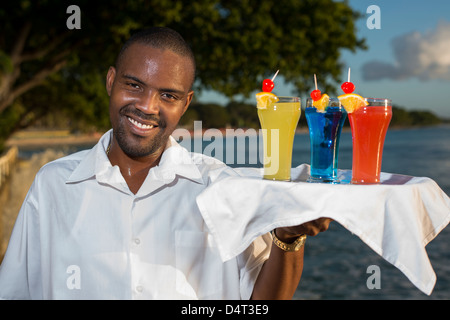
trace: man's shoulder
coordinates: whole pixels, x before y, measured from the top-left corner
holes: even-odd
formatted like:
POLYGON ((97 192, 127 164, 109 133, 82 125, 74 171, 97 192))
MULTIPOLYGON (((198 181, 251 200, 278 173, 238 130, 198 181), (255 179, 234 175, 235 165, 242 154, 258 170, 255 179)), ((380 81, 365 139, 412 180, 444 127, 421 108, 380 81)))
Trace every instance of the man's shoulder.
POLYGON ((90 150, 84 150, 71 154, 49 162, 43 166, 42 166, 37 175, 37 177, 48 177, 55 178, 56 176, 68 178, 70 175, 84 158, 89 151, 90 150))

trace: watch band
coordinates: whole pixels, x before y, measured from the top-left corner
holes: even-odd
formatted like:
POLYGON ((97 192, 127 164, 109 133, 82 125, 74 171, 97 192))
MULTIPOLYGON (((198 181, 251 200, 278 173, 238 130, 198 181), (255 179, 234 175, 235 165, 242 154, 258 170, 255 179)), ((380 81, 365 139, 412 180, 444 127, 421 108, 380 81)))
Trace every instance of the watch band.
POLYGON ((298 251, 305 244, 307 235, 304 234, 298 237, 294 242, 290 243, 286 243, 280 240, 276 235, 274 229, 271 233, 273 238, 273 242, 276 246, 285 251, 288 252, 298 251))

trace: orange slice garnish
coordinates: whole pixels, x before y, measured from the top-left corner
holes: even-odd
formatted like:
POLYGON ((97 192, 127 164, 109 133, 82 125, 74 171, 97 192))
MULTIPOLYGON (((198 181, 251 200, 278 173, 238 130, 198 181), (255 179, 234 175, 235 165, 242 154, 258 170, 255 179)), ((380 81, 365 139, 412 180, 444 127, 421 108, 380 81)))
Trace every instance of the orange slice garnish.
POLYGON ((319 112, 325 112, 325 110, 329 103, 329 97, 327 94, 323 94, 319 100, 315 101, 313 101, 313 105, 317 110, 319 112))
POLYGON ((357 94, 351 93, 350 94, 346 94, 338 96, 338 98, 344 107, 347 112, 347 113, 351 113, 363 106, 369 105, 368 104, 363 97, 357 94))
POLYGON ((267 108, 271 102, 272 103, 276 102, 279 100, 278 97, 274 94, 270 92, 260 92, 256 94, 257 108, 260 109, 267 109, 267 108))

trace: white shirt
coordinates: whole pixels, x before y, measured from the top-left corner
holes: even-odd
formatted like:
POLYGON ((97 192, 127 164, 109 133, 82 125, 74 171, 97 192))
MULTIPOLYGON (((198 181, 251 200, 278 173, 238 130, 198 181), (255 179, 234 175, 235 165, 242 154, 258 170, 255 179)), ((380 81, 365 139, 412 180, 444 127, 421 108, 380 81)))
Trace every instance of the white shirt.
POLYGON ((42 167, 36 176, 19 213, 0 271, 0 298, 5 299, 248 299, 252 292, 255 281, 263 262, 267 259, 270 252, 270 234, 259 238, 242 254, 233 259, 222 262, 212 237, 196 204, 196 198, 208 185, 224 176, 236 175, 235 171, 218 160, 200 154, 190 153, 182 147, 171 137, 159 165, 151 169, 139 191, 135 195, 130 191, 118 167, 111 165, 105 151, 111 138, 112 130, 103 136, 95 147, 54 161, 42 167))

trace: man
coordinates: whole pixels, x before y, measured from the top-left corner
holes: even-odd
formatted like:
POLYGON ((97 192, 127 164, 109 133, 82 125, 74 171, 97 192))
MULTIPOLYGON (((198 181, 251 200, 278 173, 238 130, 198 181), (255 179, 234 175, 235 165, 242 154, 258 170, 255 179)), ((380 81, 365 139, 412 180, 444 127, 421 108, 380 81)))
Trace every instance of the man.
POLYGON ((169 137, 192 100, 195 64, 192 52, 179 34, 167 28, 151 28, 135 35, 125 44, 118 56, 115 67, 109 69, 106 80, 106 87, 110 100, 110 116, 112 129, 104 135, 93 149, 80 152, 47 164, 39 171, 19 213, 9 246, 0 270, 0 298, 8 299, 230 299, 291 298, 300 279, 303 263, 303 233, 314 235, 328 227, 329 219, 322 219, 300 226, 275 230, 279 246, 272 245, 272 238, 269 234, 256 239, 248 249, 236 258, 222 262, 195 199, 208 185, 221 177, 234 174, 233 170, 221 162, 199 154, 189 153, 169 137), (293 243, 300 250, 287 252, 282 242, 293 243))

